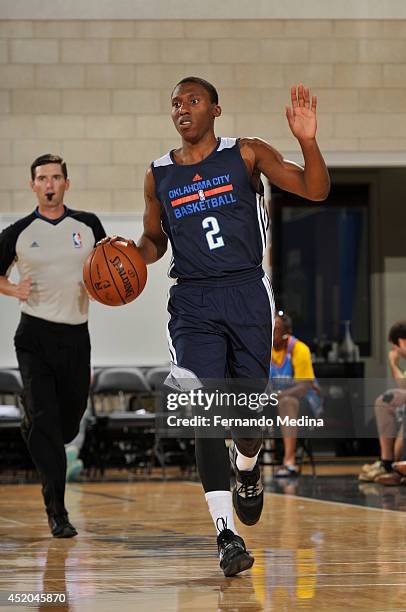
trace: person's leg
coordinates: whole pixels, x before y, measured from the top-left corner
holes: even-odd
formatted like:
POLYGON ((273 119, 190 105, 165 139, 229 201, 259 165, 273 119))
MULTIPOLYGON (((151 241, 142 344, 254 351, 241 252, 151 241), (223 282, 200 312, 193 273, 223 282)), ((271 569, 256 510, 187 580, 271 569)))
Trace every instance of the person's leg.
MULTIPOLYGON (((212 325, 198 319, 192 322, 191 317, 187 320, 180 316, 175 316, 172 310, 172 315, 168 328, 172 346, 175 351, 175 365, 182 370, 187 370, 201 381, 208 392, 210 385, 215 385, 215 381, 219 381, 225 378, 225 368, 227 344, 223 334, 212 325)), ((220 438, 207 439, 197 435, 196 440, 196 453, 197 465, 205 492, 221 487, 225 490, 229 490, 229 474, 226 469, 222 469, 226 455, 224 439, 220 438), (215 469, 208 470, 204 469, 205 464, 212 465, 213 451, 218 462, 219 474, 215 473, 215 469)), ((178 381, 181 385, 186 382, 178 381)))
MULTIPOLYGON (((395 452, 396 441, 399 431, 400 425, 397 419, 396 410, 383 401, 384 395, 380 395, 376 400, 374 405, 380 444, 380 460, 371 465, 364 467, 358 477, 360 481, 375 482, 382 484, 397 484, 396 479, 401 477, 393 471, 392 465, 396 457, 395 452)), ((399 449, 399 442, 397 446, 399 449)))
POLYGON ((236 461, 236 467, 241 471, 250 471, 255 467, 262 445, 262 436, 257 438, 236 438, 236 445, 237 454, 236 461))
MULTIPOLYGON (((227 340, 223 331, 216 321, 217 315, 214 292, 209 288, 190 287, 183 285, 172 287, 168 309, 171 316, 168 326, 168 338, 172 359, 177 368, 188 370, 204 384, 204 388, 208 391, 215 382, 224 380, 226 375, 227 340)), ((197 431, 195 441, 196 463, 203 487, 210 514, 216 529, 220 565, 226 576, 233 575, 251 567, 254 561, 246 550, 244 542, 236 533, 234 521, 232 498, 230 488, 230 466, 223 436, 216 438, 206 437, 205 432, 197 431)))
MULTIPOLYGON (((281 434, 283 438, 284 450, 283 466, 290 466, 294 467, 296 463, 297 427, 281 425, 281 434)), ((281 418, 289 417, 289 419, 298 419, 300 403, 296 397, 289 396, 285 396, 279 399, 278 411, 281 418)))
POLYGON ((375 402, 375 412, 379 436, 379 440, 381 452, 381 460, 384 465, 390 466, 394 459, 394 444, 399 428, 397 423, 395 410, 383 401, 383 396, 379 396, 375 402))
POLYGON ((253 566, 254 559, 246 549, 244 540, 238 535, 234 520, 232 495, 230 489, 230 465, 227 450, 223 438, 202 438, 196 435, 196 460, 210 514, 216 529, 220 566, 226 576, 232 576, 253 566))
POLYGON ((405 427, 404 423, 405 415, 405 407, 404 405, 400 411, 402 421, 398 435, 395 442, 395 452, 394 450, 395 461, 393 465, 394 470, 395 470, 405 478, 406 474, 405 444, 405 440, 404 435, 405 427))
POLYGON ((385 414, 385 410, 376 403, 375 407, 377 412, 380 416, 381 437, 382 441, 381 448, 382 454, 378 469, 381 473, 374 473, 372 469, 368 472, 367 476, 371 479, 373 476, 373 481, 384 486, 395 486, 401 484, 403 475, 401 464, 396 460, 400 455, 402 451, 403 433, 402 420, 403 422, 403 411, 399 408, 394 408, 387 406, 386 411, 389 415, 385 414), (391 435, 396 433, 391 449, 389 448, 387 435, 391 435), (386 457, 390 456, 391 451, 393 459, 387 459, 386 457), (396 423, 391 423, 393 418, 396 423))
POLYGON ((40 475, 42 483, 42 491, 47 514, 61 514, 65 512, 64 500, 65 484, 66 460, 61 429, 58 418, 56 387, 53 374, 46 371, 46 366, 38 355, 27 351, 17 350, 17 358, 24 385, 24 395, 23 399, 24 417, 22 425, 22 434, 34 463, 40 475))
MULTIPOLYGON (((227 343, 223 333, 213 318, 212 310, 207 302, 211 289, 182 285, 172 287, 168 309, 171 316, 168 326, 169 343, 174 364, 179 368, 187 370, 204 384, 208 385, 212 382, 224 379, 226 374, 226 359, 227 343)), ((230 492, 230 476, 226 448, 223 438, 211 438, 203 437, 204 431, 196 431, 196 459, 198 471, 206 494, 215 491, 230 492)), ((228 522, 233 522, 229 515, 228 522)), ((216 516, 213 520, 216 525, 216 516)))
POLYGON ((65 446, 68 448, 73 445, 77 450, 79 456, 84 443, 86 435, 86 430, 87 424, 91 417, 91 411, 90 404, 88 403, 84 414, 80 422, 78 434, 65 446))
POLYGON ((84 465, 80 456, 86 435, 87 427, 88 422, 91 416, 91 408, 88 400, 87 407, 79 426, 79 432, 73 440, 67 444, 65 444, 65 448, 67 463, 66 482, 76 482, 79 478, 83 470, 84 465))
POLYGON ((87 326, 72 326, 71 330, 65 331, 59 342, 59 349, 57 367, 57 390, 60 406, 60 414, 63 438, 65 444, 72 442, 79 432, 81 420, 86 410, 90 383, 90 341, 87 326))
POLYGON ((63 435, 67 459, 67 467, 66 478, 68 482, 76 479, 83 468, 83 463, 78 457, 85 433, 85 423, 83 416, 88 404, 88 398, 90 379, 90 342, 87 326, 74 326, 71 330, 67 330, 60 344, 60 359, 58 367, 57 390, 59 401, 63 435))
POLYGON ((15 340, 16 352, 24 387, 24 417, 22 425, 22 432, 33 461, 37 468, 42 482, 42 491, 48 516, 65 514, 66 510, 64 503, 66 459, 59 414, 56 386, 56 379, 52 365, 55 358, 56 346, 48 332, 47 326, 40 323, 23 318, 16 333, 15 340))
POLYGON ((226 521, 228 528, 237 533, 234 520, 232 501, 232 495, 230 489, 230 467, 227 448, 222 438, 203 438, 196 435, 195 442, 196 462, 206 499, 213 522, 218 532, 220 531, 218 521, 221 517, 226 521))
POLYGON ((394 446, 394 460, 396 461, 400 461, 402 457, 404 441, 404 431, 403 424, 402 424, 397 435, 394 446))
MULTIPOLYGON (((231 287, 224 290, 227 294, 225 318, 229 341, 228 367, 233 380, 233 389, 241 398, 241 392, 247 400, 244 406, 234 406, 235 415, 246 417, 254 416, 250 404, 250 398, 256 398, 266 390, 268 384, 273 332, 273 298, 268 279, 264 277, 263 279, 237 287, 231 287)), ((262 428, 232 429, 233 443, 230 448, 230 458, 236 477, 236 481, 233 493, 234 508, 243 524, 252 525, 259 520, 263 505, 263 490, 258 462, 258 457, 262 444, 262 428)))

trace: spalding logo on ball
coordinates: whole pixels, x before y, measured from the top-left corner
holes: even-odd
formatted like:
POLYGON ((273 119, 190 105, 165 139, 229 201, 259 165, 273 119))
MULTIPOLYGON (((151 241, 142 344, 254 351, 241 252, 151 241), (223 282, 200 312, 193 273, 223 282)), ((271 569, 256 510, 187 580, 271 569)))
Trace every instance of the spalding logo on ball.
POLYGON ((147 268, 134 242, 120 237, 113 237, 101 240, 89 255, 84 265, 83 272, 83 278, 87 291, 94 299, 103 304, 113 306, 117 306, 130 303, 139 296, 145 286, 147 278, 147 268))

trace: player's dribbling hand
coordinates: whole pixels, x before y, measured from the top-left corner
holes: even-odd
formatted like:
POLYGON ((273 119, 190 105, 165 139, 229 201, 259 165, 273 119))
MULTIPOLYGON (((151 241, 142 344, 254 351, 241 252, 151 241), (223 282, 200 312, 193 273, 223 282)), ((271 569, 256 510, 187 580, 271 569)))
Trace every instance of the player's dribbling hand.
POLYGON ((14 293, 15 297, 21 301, 26 301, 31 293, 32 287, 32 282, 30 277, 26 277, 21 279, 19 283, 15 286, 14 293))
POLYGON ((108 236, 97 242, 96 246, 104 244, 111 242, 122 242, 132 244, 134 244, 134 241, 130 239, 127 239, 118 235, 114 235, 110 237, 108 236))
POLYGON ((97 242, 96 245, 97 246, 109 243, 112 239, 112 237, 108 236, 105 237, 97 242))
POLYGON ((316 96, 310 96, 310 89, 303 86, 300 82, 298 86, 291 86, 291 107, 285 106, 287 120, 290 128, 294 136, 300 141, 311 140, 315 138, 317 127, 316 114, 317 100, 316 96))

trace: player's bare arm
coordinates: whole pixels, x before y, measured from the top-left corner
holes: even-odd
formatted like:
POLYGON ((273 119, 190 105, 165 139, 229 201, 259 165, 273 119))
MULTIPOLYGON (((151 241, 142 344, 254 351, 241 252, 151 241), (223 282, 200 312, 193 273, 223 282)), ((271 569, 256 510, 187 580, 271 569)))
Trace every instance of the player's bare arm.
POLYGON ((257 171, 263 172, 272 183, 285 190, 311 200, 318 201, 324 200, 328 195, 330 187, 330 181, 328 171, 316 140, 317 123, 316 116, 317 100, 316 96, 310 97, 310 90, 300 83, 297 89, 294 85, 291 89, 291 107, 286 107, 286 115, 291 132, 297 139, 301 147, 304 159, 304 167, 284 159, 278 151, 268 143, 258 138, 243 138, 240 142, 241 154, 251 174, 257 171))
POLYGON ((399 351, 395 345, 391 349, 388 354, 388 358, 389 364, 393 378, 395 379, 399 387, 406 388, 406 378, 400 366, 400 358, 401 356, 399 351))
POLYGON ((31 277, 26 277, 20 280, 19 283, 15 284, 10 281, 7 276, 0 276, 0 293, 9 296, 14 297, 22 301, 26 301, 30 294, 32 287, 31 277))
POLYGON ((307 393, 312 387, 312 381, 302 381, 293 385, 287 389, 279 392, 278 397, 280 399, 284 397, 293 397, 300 398, 304 397, 307 393))
POLYGON ((153 263, 161 258, 167 250, 167 244, 168 238, 162 229, 161 220, 161 205, 156 196, 155 189, 155 181, 150 167, 146 173, 144 185, 145 208, 143 220, 144 226, 144 231, 137 245, 144 260, 148 264, 153 263))

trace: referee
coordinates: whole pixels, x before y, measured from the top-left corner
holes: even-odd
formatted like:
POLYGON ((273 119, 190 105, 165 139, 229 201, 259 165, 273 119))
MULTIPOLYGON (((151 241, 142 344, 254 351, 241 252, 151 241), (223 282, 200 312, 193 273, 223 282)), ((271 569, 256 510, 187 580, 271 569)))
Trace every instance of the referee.
POLYGON ((34 211, 5 229, 0 235, 0 293, 16 298, 21 302, 21 318, 14 340, 17 358, 24 385, 24 415, 22 433, 32 458, 40 474, 43 494, 50 529, 53 536, 59 538, 73 537, 78 533, 70 522, 64 501, 66 474, 66 457, 64 445, 74 439, 78 432, 81 418, 86 408, 90 378, 90 342, 87 322, 88 316, 88 298, 81 279, 83 264, 96 242, 106 236, 99 218, 91 213, 71 210, 64 203, 64 196, 69 187, 66 164, 60 156, 46 154, 36 159, 31 166, 31 189, 36 195, 39 204, 34 211), (21 279, 17 285, 9 281, 8 276, 15 262, 21 279))

